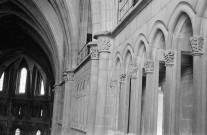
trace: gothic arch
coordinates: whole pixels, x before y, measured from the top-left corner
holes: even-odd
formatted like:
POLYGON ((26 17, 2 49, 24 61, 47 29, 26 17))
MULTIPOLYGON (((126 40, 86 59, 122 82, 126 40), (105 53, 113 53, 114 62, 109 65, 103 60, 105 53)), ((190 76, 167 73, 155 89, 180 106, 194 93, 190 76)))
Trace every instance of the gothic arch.
MULTIPOLYGON (((155 40, 156 34, 159 32, 157 31, 161 31, 162 32, 165 39, 169 38, 168 37, 168 30, 163 22, 159 20, 157 20, 153 25, 153 26, 150 32, 149 38, 149 42, 152 43, 153 43, 153 41, 155 40)), ((156 45, 155 47, 157 47, 156 45)))
POLYGON ((166 48, 166 40, 164 35, 162 31, 160 30, 159 29, 156 33, 156 34, 155 38, 151 41, 152 45, 150 49, 149 58, 149 59, 153 59, 152 60, 154 59, 156 60, 158 59, 164 61, 164 51, 166 48))
MULTIPOLYGON (((6 13, 0 17, 3 17, 11 15, 17 16, 17 17, 22 19, 31 28, 23 27, 21 28, 23 29, 32 36, 33 39, 41 45, 43 49, 49 56, 49 58, 53 66, 53 71, 55 75, 56 79, 57 82, 61 76, 62 72, 63 71, 59 70, 64 68, 58 66, 58 64, 62 66, 61 61, 64 58, 63 53, 59 52, 64 52, 65 44, 63 40, 64 36, 63 31, 61 25, 61 21, 58 17, 56 12, 55 12, 53 8, 48 1, 43 0, 43 1, 38 0, 24 1, 19 0, 17 1, 12 1, 12 4, 16 6, 23 11, 21 12, 10 10, 2 11, 6 13), (31 6, 33 9, 35 10, 31 10, 31 6), (36 32, 36 35, 33 33, 36 32)), ((7 0, 3 2, 1 3, 3 4, 9 1, 7 1, 7 0)), ((70 46, 66 43, 66 48, 68 48, 67 45, 70 46)))
POLYGON ((172 14, 168 23, 167 26, 169 30, 169 32, 174 32, 178 21, 179 21, 179 19, 182 14, 187 14, 189 17, 192 23, 192 27, 193 25, 194 27, 196 14, 195 12, 189 3, 185 2, 180 2, 177 6, 172 13, 172 14))
POLYGON ((122 66, 122 61, 121 57, 122 59, 120 52, 118 52, 120 51, 116 52, 114 59, 114 65, 112 66, 116 67, 117 63, 118 59, 119 60, 122 66))
POLYGON ((141 43, 143 43, 146 49, 146 52, 148 52, 149 47, 149 43, 146 37, 142 32, 141 35, 140 33, 135 43, 134 52, 135 50, 135 55, 138 56, 139 54, 139 50, 141 43))

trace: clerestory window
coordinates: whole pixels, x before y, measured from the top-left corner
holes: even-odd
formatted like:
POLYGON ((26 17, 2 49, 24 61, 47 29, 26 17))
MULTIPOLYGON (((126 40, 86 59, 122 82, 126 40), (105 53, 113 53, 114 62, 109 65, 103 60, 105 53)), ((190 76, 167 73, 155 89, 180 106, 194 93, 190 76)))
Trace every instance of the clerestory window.
POLYGON ((42 79, 41 84, 40 95, 44 95, 45 94, 44 83, 42 79))
POLYGON ((3 91, 3 87, 4 79, 4 71, 2 75, 1 74, 0 83, 0 91, 3 91))
POLYGON ((18 127, 15 131, 15 135, 20 135, 20 131, 21 132, 19 128, 18 127))
POLYGON ((39 129, 36 133, 36 135, 41 135, 41 131, 39 129))
POLYGON ((26 68, 22 68, 20 74, 19 87, 18 91, 19 89, 18 93, 22 94, 25 93, 26 89, 26 85, 27 75, 27 69, 26 68))

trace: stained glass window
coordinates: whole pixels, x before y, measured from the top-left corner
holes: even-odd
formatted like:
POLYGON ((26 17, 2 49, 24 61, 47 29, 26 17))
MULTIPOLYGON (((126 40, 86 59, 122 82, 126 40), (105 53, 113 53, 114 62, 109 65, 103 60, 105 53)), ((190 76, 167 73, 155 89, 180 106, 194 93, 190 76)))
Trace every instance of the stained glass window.
POLYGON ((3 91, 3 87, 4 77, 4 72, 1 76, 0 81, 0 91, 3 91))
POLYGON ((25 93, 26 86, 27 72, 26 68, 22 68, 21 71, 20 78, 19 89, 19 93, 25 93))
POLYGON ((18 127, 15 131, 15 135, 20 135, 20 129, 18 127))

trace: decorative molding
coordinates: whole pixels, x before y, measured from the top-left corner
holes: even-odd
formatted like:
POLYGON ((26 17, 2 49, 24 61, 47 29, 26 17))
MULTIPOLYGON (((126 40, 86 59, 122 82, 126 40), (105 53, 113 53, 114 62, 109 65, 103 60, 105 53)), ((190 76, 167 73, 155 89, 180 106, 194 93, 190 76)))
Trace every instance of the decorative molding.
POLYGON ((172 50, 166 50, 164 53, 165 62, 165 66, 174 66, 175 62, 175 52, 172 50))
POLYGON ((126 80, 126 73, 125 75, 124 73, 120 75, 120 83, 124 83, 126 80))
POLYGON ((154 62, 150 60, 147 60, 145 63, 145 72, 148 73, 153 73, 154 71, 154 62))
POLYGON ((137 75, 138 67, 133 67, 131 71, 129 73, 129 77, 132 79, 137 79, 137 75))
POLYGON ((118 84, 117 80, 111 80, 110 85, 111 88, 116 86, 118 84))
POLYGON ((74 72, 72 71, 64 71, 63 73, 63 77, 65 82, 68 81, 73 81, 74 79, 74 72))
POLYGON ((98 31, 100 32, 96 32, 94 35, 94 39, 98 39, 98 37, 103 36, 110 36, 111 32, 109 31, 98 31))
POLYGON ((98 47, 96 46, 90 46, 90 55, 92 60, 96 60, 99 59, 98 47))
POLYGON ((190 41, 192 49, 192 55, 202 55, 203 54, 204 42, 204 37, 190 37, 190 41))
POLYGON ((98 39, 98 43, 99 51, 102 52, 108 52, 109 54, 111 45, 110 38, 104 37, 102 37, 98 39))

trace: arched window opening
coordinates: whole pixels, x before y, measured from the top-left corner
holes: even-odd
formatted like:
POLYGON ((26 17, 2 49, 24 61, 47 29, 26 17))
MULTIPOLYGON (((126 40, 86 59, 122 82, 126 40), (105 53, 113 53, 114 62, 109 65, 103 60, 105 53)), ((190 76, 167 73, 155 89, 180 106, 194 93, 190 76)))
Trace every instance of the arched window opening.
POLYGON ((45 93, 44 84, 43 79, 41 82, 41 86, 40 95, 44 95, 45 93))
POLYGON ((22 108, 20 106, 18 113, 18 115, 21 115, 22 108))
POLYGON ((43 109, 41 109, 40 115, 42 118, 43 114, 43 109))
POLYGON ((39 129, 36 133, 36 135, 41 135, 41 131, 39 129))
POLYGON ((27 69, 26 68, 22 68, 21 70, 20 77, 19 89, 19 93, 25 93, 26 86, 27 74, 27 69))
POLYGON ((15 135, 20 135, 20 131, 21 132, 19 128, 18 127, 15 131, 15 135))
POLYGON ((4 72, 1 76, 0 81, 0 91, 3 91, 3 87, 4 77, 4 72))

